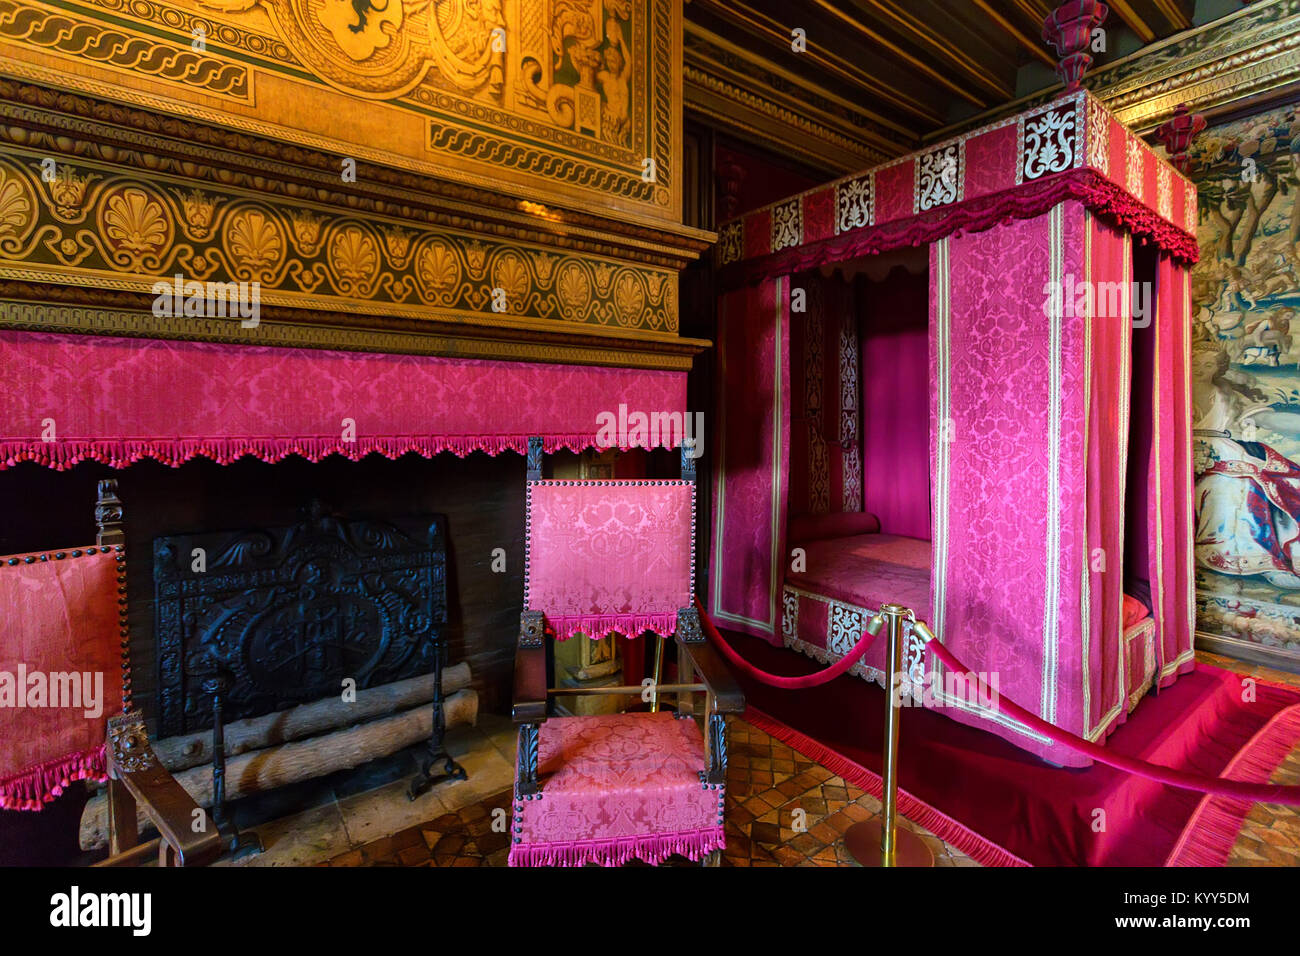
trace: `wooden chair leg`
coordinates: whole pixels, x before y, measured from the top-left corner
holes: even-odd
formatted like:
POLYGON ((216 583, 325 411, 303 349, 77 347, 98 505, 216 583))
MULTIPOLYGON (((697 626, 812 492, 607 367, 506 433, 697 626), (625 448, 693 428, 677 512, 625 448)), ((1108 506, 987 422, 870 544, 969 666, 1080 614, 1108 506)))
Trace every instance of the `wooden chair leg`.
POLYGON ((136 846, 139 840, 136 802, 123 783, 116 778, 110 777, 108 784, 108 810, 109 850, 110 856, 116 856, 136 846))

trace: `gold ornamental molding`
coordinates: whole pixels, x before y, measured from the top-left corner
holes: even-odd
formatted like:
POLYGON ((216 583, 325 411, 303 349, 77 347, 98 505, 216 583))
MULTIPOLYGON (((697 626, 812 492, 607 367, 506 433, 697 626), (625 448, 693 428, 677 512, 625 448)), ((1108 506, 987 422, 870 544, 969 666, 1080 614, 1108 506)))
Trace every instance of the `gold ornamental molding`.
POLYGON ((0 73, 351 158, 489 189, 512 189, 535 201, 573 208, 594 207, 630 221, 673 229, 681 220, 681 6, 675 0, 167 0, 0 0, 0 73))
POLYGON ((169 118, 147 110, 0 76, 0 143, 47 150, 47 156, 112 163, 147 173, 169 172, 222 188, 242 188, 298 200, 305 196, 346 209, 424 220, 436 225, 473 226, 478 230, 679 269, 697 256, 717 238, 711 232, 685 227, 662 228, 639 225, 589 212, 559 209, 537 202, 380 166, 357 164, 355 182, 340 182, 338 154, 309 150, 273 139, 259 138, 187 119, 169 118))
POLYGON ((132 71, 188 86, 203 92, 245 103, 252 103, 249 68, 193 49, 189 43, 170 44, 75 18, 60 11, 16 0, 0 0, 0 38, 112 68, 129 75, 132 71))
POLYGON ((677 271, 540 246, 467 230, 437 228, 258 193, 198 187, 179 177, 146 174, 103 163, 58 163, 38 151, 13 150, 0 157, 0 278, 142 292, 179 274, 185 282, 258 283, 265 304, 353 313, 437 318, 470 323, 580 326, 669 336, 677 334, 677 271))
MULTIPOLYGON (((243 328, 237 319, 154 316, 143 298, 134 308, 107 308, 100 305, 5 298, 17 285, 0 280, 0 329, 169 339, 252 345, 459 357, 463 358, 688 371, 694 357, 712 344, 705 340, 682 338, 649 340, 633 336, 597 336, 555 331, 535 332, 513 328, 466 329, 452 324, 424 321, 415 326, 398 322, 391 328, 353 327, 330 324, 330 317, 269 306, 256 328, 243 328)), ((56 293, 65 300, 73 290, 61 289, 56 293)))

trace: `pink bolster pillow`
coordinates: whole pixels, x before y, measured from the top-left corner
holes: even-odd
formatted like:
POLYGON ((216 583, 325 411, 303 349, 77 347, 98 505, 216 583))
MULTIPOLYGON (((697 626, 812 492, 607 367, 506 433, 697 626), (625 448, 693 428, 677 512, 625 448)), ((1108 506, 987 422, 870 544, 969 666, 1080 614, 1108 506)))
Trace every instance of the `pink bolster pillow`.
POLYGON ((1127 594, 1123 594, 1123 626, 1125 630, 1135 625, 1150 615, 1150 610, 1139 599, 1127 594))
POLYGON ((789 539, 793 542, 803 542, 830 539, 879 532, 881 527, 878 517, 873 514, 865 512, 850 512, 799 516, 791 518, 789 524, 789 539))

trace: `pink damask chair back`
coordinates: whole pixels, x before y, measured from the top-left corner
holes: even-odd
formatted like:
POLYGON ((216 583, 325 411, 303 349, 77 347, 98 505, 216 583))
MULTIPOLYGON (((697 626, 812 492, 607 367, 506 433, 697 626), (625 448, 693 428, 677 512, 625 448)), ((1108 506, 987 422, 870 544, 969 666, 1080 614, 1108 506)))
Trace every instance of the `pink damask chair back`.
MULTIPOLYGON (((722 661, 705 641, 694 593, 695 462, 684 451, 682 479, 543 480, 540 438, 529 447, 524 605, 516 655, 513 715, 520 728, 510 865, 617 865, 635 857, 656 864, 671 854, 715 860, 724 843, 722 821, 726 767, 725 714, 743 710, 743 696, 722 661), (675 639, 679 649, 679 683, 671 685, 678 711, 554 717, 548 704, 553 691, 546 650, 548 640, 603 638, 612 633, 632 637, 648 632, 675 639), (695 723, 692 693, 704 693, 703 730, 695 723)), ((636 694, 641 687, 604 687, 601 691, 618 695, 636 694)))
POLYGON ((578 634, 599 639, 612 632, 632 637, 648 630, 663 637, 675 633, 678 609, 691 607, 695 516, 695 482, 687 480, 533 480, 528 482, 524 608, 543 613, 548 632, 561 641, 578 634))
POLYGON ((220 836, 194 800, 164 768, 152 750, 141 711, 132 710, 126 594, 125 536, 115 480, 100 481, 95 513, 98 532, 94 545, 0 557, 0 670, 26 694, 20 706, 6 700, 0 708, 0 809, 39 811, 77 780, 108 781, 109 865, 138 863, 155 854, 161 866, 206 864, 220 852, 220 836), (136 807, 159 832, 159 838, 140 844, 136 807))

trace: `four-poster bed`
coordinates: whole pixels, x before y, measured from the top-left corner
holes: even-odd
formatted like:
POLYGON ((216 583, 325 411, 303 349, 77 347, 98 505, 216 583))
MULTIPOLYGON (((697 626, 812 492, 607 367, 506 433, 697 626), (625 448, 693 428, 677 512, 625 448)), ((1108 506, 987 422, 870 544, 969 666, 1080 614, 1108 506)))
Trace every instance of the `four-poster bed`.
MULTIPOLYGON (((720 624, 833 661, 851 647, 881 600, 907 603, 972 668, 995 677, 1001 693, 1061 728, 1098 742, 1116 728, 1150 685, 1165 686, 1193 667, 1188 269, 1197 257, 1195 188, 1084 91, 749 214, 722 227, 717 257, 726 291, 720 301, 717 453, 709 611, 720 624), (853 287, 829 269, 852 273, 884 252, 928 244, 928 288, 918 297, 915 277, 853 287), (865 299, 875 303, 865 323, 850 320, 865 299), (1149 592, 1149 605, 1124 597, 1149 592)), ((951 717, 989 730, 1054 763, 1079 766, 1090 762, 988 707, 945 691, 943 668, 912 642, 907 667, 951 717)), ((857 668, 861 677, 878 678, 882 651, 875 648, 857 668)))

